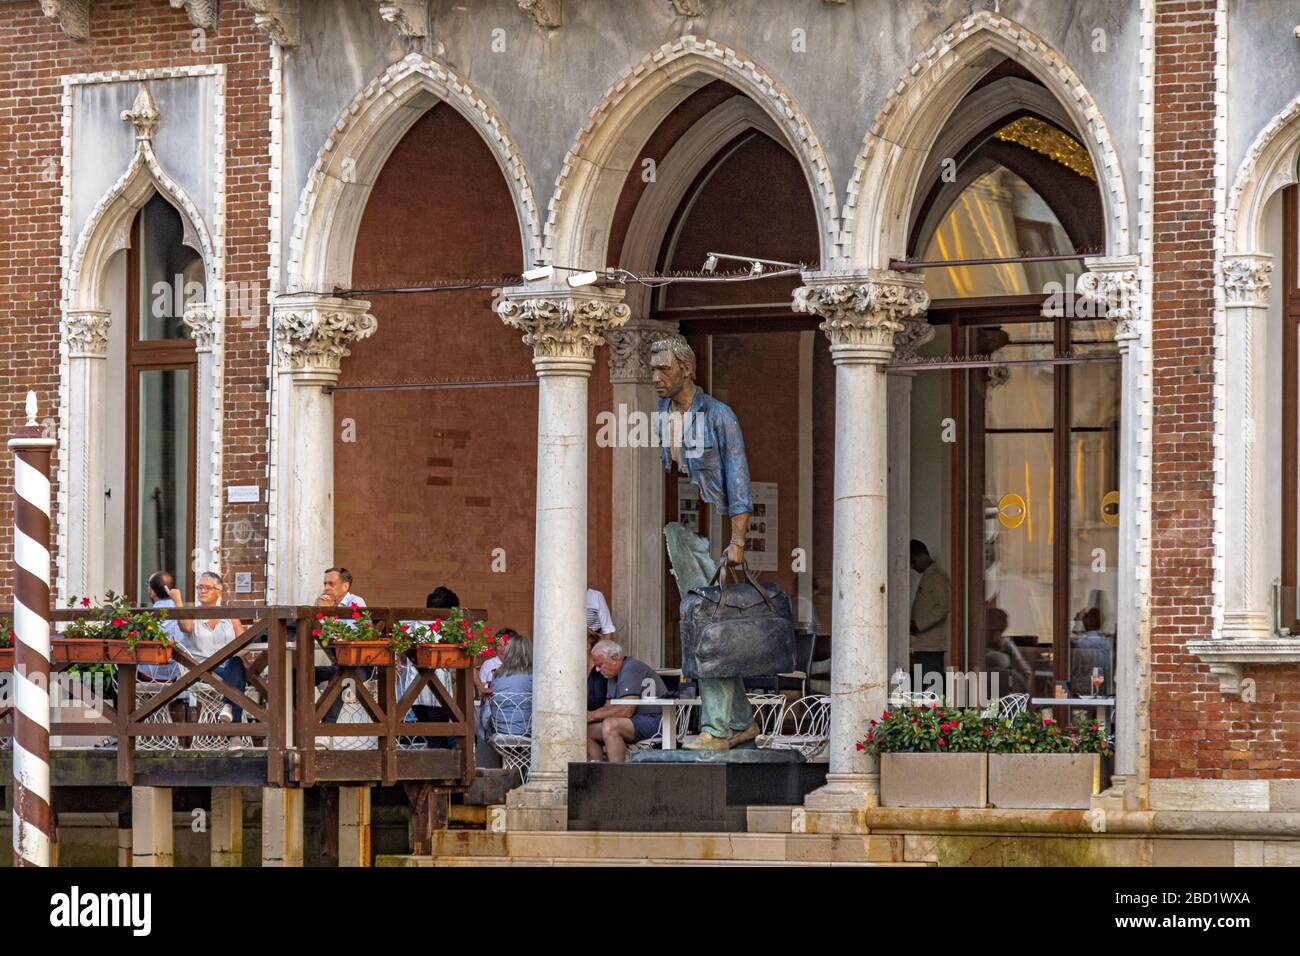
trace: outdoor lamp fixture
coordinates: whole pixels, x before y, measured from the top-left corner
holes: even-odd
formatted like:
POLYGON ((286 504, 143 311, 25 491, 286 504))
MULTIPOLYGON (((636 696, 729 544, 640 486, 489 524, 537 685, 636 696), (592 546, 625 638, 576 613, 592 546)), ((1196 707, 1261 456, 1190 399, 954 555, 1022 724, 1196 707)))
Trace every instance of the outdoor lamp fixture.
POLYGON ((555 271, 553 266, 540 266, 524 271, 522 275, 524 282, 529 283, 550 279, 554 274, 555 271))
POLYGON ((577 288, 595 284, 599 278, 599 274, 594 271, 588 271, 579 273, 569 276, 566 280, 568 285, 572 288, 577 288))
POLYGON ((719 260, 727 260, 746 263, 749 265, 749 275, 756 276, 763 274, 766 266, 770 266, 782 269, 793 269, 797 270, 802 268, 799 264, 781 261, 763 259, 755 257, 734 255, 710 252, 707 256, 702 271, 709 274, 716 270, 719 260))

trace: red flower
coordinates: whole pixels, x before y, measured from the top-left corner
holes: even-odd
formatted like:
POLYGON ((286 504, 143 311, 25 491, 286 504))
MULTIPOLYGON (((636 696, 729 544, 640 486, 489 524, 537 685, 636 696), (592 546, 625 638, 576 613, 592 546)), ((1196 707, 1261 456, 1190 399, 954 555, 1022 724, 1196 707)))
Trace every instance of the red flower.
POLYGON ((432 629, 436 631, 440 630, 441 623, 441 619, 435 619, 432 623, 432 629))
POLYGON ((890 715, 887 709, 882 713, 882 719, 889 719, 890 715))
POLYGON ((874 719, 870 721, 870 724, 874 727, 877 723, 878 722, 874 719))
POLYGON ((359 620, 362 616, 360 612, 354 611, 352 616, 354 620, 359 620))
POLYGON ((944 738, 942 737, 938 738, 938 740, 939 746, 946 746, 946 742, 944 738))
POLYGON ((405 633, 409 632, 409 628, 407 625, 403 624, 400 626, 400 630, 404 633, 405 633))
POLYGON ((864 746, 861 742, 857 742, 859 743, 856 743, 856 747, 857 751, 861 751, 864 750, 864 746))
POLYGON ((1101 730, 1100 729, 1099 725, 1094 725, 1094 729, 1093 727, 1094 732, 1098 732, 1101 730))
POLYGON ((495 638, 491 636, 490 635, 487 639, 487 643, 490 645, 494 644, 495 640, 495 638))
POLYGON ((89 607, 91 603, 90 599, 87 596, 86 598, 82 598, 80 603, 82 607, 89 607))
POLYGON ((322 634, 322 630, 318 628, 312 629, 312 635, 317 637, 322 634))
POLYGON ((1048 725, 1052 724, 1052 719, 1047 717, 1044 717, 1043 721, 1045 726, 1048 725))
POLYGON ((134 637, 138 637, 139 633, 138 630, 133 630, 130 632, 130 636, 134 637))
POLYGON ((989 730, 986 728, 982 730, 982 734, 985 736, 989 736, 989 730))
POLYGON ((932 708, 933 710, 937 710, 939 706, 937 702, 937 701, 933 702, 932 703, 932 708))
POLYGON ((317 620, 324 620, 324 616, 323 613, 319 613, 315 616, 317 620))

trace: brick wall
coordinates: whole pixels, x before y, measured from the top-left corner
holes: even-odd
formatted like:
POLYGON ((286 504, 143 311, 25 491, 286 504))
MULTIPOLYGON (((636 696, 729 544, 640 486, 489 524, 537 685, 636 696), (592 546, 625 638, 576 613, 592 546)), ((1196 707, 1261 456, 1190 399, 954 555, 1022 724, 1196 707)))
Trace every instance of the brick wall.
POLYGON ((1152 679, 1150 766, 1152 777, 1262 778, 1296 776, 1300 771, 1300 684, 1294 669, 1264 668, 1248 674, 1257 681, 1255 702, 1226 700, 1207 666, 1184 650, 1187 640, 1208 638, 1212 627, 1213 546, 1214 318, 1214 0, 1156 3, 1156 31, 1153 336, 1154 364, 1153 530, 1151 659, 1152 679))
MULTIPOLYGON (((240 4, 225 4, 218 31, 206 35, 203 52, 192 50, 192 28, 184 12, 151 0, 96 0, 90 41, 73 42, 33 3, 0 4, 0 240, 0 428, 7 436, 18 423, 26 390, 36 389, 43 416, 55 414, 58 400, 62 114, 60 77, 66 74, 224 63, 227 69, 227 282, 266 282, 267 255, 268 40, 253 30, 251 13, 240 4)), ((226 482, 266 485, 265 317, 257 329, 228 328, 226 348, 226 482)), ((265 561, 264 507, 231 505, 227 507, 227 569, 254 571, 254 591, 261 591, 265 561), (231 536, 232 525, 244 511, 251 515, 249 541, 238 546, 231 536)), ((12 550, 12 495, 0 492, 0 555, 12 550)), ((0 603, 8 604, 13 580, 7 562, 0 562, 0 603)), ((11 459, 0 454, 0 490, 12 487, 11 459)))

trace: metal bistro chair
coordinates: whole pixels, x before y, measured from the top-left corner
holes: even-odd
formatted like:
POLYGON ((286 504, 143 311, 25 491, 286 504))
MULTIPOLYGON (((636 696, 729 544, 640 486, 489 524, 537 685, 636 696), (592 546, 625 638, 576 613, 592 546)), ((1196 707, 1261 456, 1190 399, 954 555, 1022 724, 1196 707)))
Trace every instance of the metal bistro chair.
POLYGON ((806 761, 812 761, 825 754, 829 740, 830 696, 805 696, 790 704, 785 710, 783 723, 779 732, 772 737, 768 745, 772 749, 785 749, 798 751, 806 761), (786 734, 784 724, 793 721, 793 733, 786 734))
POLYGON ((1027 693, 1013 693, 991 701, 981 715, 984 718, 995 718, 1002 717, 1013 718, 1027 709, 1030 698, 1027 693))
POLYGON ((492 696, 485 701, 488 738, 493 747, 501 757, 503 769, 520 771, 521 782, 526 784, 531 755, 531 727, 533 694, 529 693, 506 693, 492 696), (523 732, 498 732, 498 727, 511 731, 523 732))
POLYGON ((747 697, 755 712, 755 719, 759 727, 759 734, 755 741, 756 746, 762 748, 770 747, 772 739, 780 732, 784 719, 785 711, 788 701, 784 694, 748 694, 747 697))

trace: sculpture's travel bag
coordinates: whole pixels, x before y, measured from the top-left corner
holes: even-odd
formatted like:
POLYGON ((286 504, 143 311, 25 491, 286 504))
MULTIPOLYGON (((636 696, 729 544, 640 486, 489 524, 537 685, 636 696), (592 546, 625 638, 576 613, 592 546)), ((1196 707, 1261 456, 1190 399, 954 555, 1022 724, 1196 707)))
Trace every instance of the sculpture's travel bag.
POLYGON ((727 583, 728 573, 725 555, 708 586, 690 590, 681 603, 682 668, 684 676, 704 678, 754 677, 791 672, 795 669, 795 638, 790 597, 774 583, 760 583, 744 563, 738 566, 744 577, 734 573, 732 583, 727 583))

